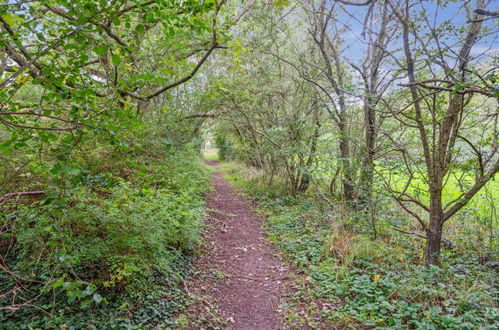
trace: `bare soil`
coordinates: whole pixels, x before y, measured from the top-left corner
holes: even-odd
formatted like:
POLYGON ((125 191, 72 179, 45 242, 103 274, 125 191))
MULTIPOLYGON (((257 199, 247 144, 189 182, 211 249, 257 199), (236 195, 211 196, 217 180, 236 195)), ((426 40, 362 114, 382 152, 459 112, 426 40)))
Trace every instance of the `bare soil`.
POLYGON ((207 207, 209 212, 208 229, 205 237, 206 245, 203 254, 194 265, 195 273, 188 282, 187 289, 195 301, 187 310, 188 323, 184 327, 190 329, 212 328, 237 329, 281 329, 285 328, 280 312, 286 290, 290 280, 288 279, 289 269, 279 257, 274 248, 267 242, 262 229, 262 219, 253 212, 250 201, 246 199, 233 187, 222 179, 216 162, 209 163, 217 169, 213 174, 214 191, 208 196, 207 207))

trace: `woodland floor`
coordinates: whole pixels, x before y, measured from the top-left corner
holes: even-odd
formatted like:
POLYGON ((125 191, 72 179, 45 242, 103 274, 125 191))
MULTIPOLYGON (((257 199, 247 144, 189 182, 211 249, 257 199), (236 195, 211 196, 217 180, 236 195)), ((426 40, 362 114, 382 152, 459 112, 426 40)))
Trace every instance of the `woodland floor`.
POLYGON ((216 168, 213 174, 213 190, 208 197, 207 204, 209 216, 203 254, 194 265, 194 273, 188 282, 187 289, 194 301, 184 315, 184 328, 190 329, 211 328, 240 329, 280 329, 284 328, 281 312, 285 294, 290 283, 289 276, 290 269, 280 258, 275 250, 267 241, 264 235, 261 218, 253 212, 250 201, 246 199, 222 178, 216 162, 209 163, 216 168))

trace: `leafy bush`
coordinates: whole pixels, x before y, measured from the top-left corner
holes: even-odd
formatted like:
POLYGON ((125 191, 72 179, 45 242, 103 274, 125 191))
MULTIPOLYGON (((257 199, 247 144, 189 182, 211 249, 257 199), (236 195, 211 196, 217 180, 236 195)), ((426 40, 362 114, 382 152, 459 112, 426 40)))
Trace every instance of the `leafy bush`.
POLYGON ((215 145, 218 151, 218 158, 221 160, 227 160, 234 159, 236 155, 236 153, 234 149, 234 147, 231 142, 226 135, 221 132, 217 132, 215 135, 215 140, 214 138, 215 145))
POLYGON ((138 185, 120 178, 114 180, 115 184, 109 186, 79 185, 56 199, 49 197, 37 207, 25 206, 18 207, 2 217, 2 225, 11 227, 10 235, 13 243, 1 250, 7 254, 6 266, 11 273, 1 273, 1 291, 5 292, 0 301, 1 305, 11 307, 0 312, 0 323, 10 327, 52 327, 71 326, 78 327, 90 324, 137 326, 145 322, 168 322, 179 307, 181 294, 177 287, 189 265, 189 261, 200 239, 203 211, 203 194, 208 188, 207 171, 194 151, 177 151, 166 158, 152 163, 144 163, 153 184, 138 185))
MULTIPOLYGON (((277 189, 261 184, 260 179, 248 179, 248 172, 243 169, 234 172, 235 165, 221 167, 238 178, 235 182, 258 201, 260 212, 267 216, 266 225, 270 240, 285 252, 291 262, 306 274, 308 288, 302 288, 303 297, 297 299, 293 304, 312 306, 309 301, 320 300, 323 306, 307 319, 319 320, 325 324, 342 324, 346 327, 368 327, 383 328, 466 329, 477 328, 492 329, 499 327, 499 308, 494 286, 496 281, 493 265, 481 264, 478 260, 446 251, 442 267, 425 267, 416 262, 415 251, 407 247, 402 236, 386 236, 377 240, 352 230, 353 215, 335 210, 316 201, 302 196, 296 198, 283 194, 277 189)), ((310 320, 308 325, 315 326, 310 320)))

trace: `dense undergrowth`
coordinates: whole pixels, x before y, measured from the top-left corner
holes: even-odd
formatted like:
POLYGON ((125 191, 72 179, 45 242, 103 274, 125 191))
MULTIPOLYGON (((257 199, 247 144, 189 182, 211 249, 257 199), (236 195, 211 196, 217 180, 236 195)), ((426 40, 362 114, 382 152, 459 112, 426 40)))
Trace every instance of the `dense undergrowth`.
POLYGON ((2 238, 0 250, 6 268, 0 274, 0 320, 1 328, 13 329, 18 328, 137 328, 156 325, 167 326, 173 322, 172 315, 182 308, 185 296, 180 287, 200 239, 201 221, 203 214, 203 193, 209 188, 207 170, 194 147, 188 146, 176 151, 163 144, 141 142, 148 145, 131 147, 134 152, 117 153, 113 156, 98 148, 89 153, 86 163, 86 171, 77 173, 77 183, 70 190, 50 192, 44 200, 8 206, 1 218, 2 238))
POLYGON ((492 258, 479 260, 473 252, 466 254, 466 246, 454 246, 444 251, 441 267, 425 267, 422 254, 424 242, 416 237, 391 232, 386 227, 376 240, 362 231, 362 219, 356 214, 340 208, 334 209, 315 198, 289 195, 278 181, 273 185, 266 183, 256 174, 235 163, 225 163, 222 167, 226 176, 257 201, 260 212, 266 216, 266 229, 271 241, 281 249, 297 269, 303 271, 304 278, 296 284, 301 294, 291 301, 287 317, 290 323, 299 326, 306 324, 313 327, 332 325, 350 328, 369 327, 381 328, 468 329, 493 329, 499 327, 499 315, 496 274, 497 262, 492 258))

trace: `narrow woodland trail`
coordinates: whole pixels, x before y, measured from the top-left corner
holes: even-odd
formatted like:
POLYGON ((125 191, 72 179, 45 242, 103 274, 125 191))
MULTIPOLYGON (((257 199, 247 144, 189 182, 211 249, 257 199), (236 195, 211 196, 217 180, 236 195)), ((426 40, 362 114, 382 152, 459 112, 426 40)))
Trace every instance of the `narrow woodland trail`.
POLYGON ((217 328, 208 319, 218 317, 220 326, 229 329, 283 329, 283 323, 279 313, 282 298, 287 283, 286 276, 288 269, 276 254, 275 250, 265 239, 260 218, 255 215, 248 203, 235 189, 222 179, 216 162, 209 163, 217 169, 213 175, 214 190, 209 196, 207 205, 210 217, 208 224, 209 228, 206 239, 206 252, 196 263, 194 276, 189 285, 190 294, 199 298, 187 312, 190 318, 188 328, 217 328))

